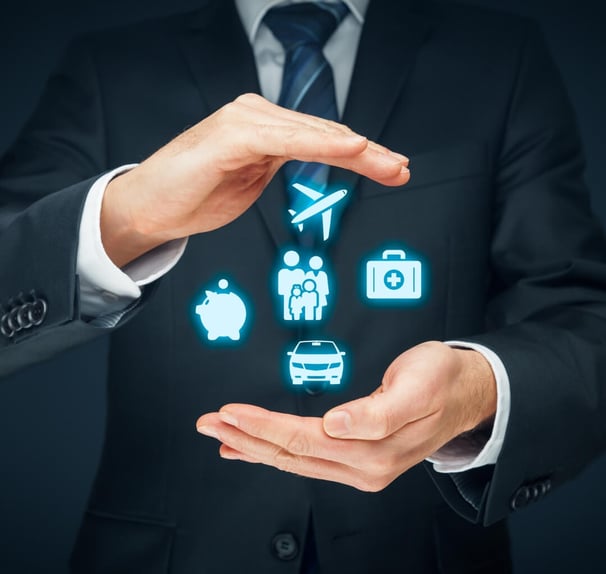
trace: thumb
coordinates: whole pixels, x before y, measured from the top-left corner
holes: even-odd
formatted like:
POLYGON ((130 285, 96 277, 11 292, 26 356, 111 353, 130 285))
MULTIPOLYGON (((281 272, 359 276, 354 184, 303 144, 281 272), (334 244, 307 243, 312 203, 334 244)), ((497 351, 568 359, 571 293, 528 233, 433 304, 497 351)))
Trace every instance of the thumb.
POLYGON ((323 429, 330 437, 369 440, 379 440, 391 435, 412 420, 410 401, 406 400, 402 391, 398 392, 396 386, 386 389, 381 387, 369 396, 358 399, 338 406, 326 413, 323 418, 323 429))

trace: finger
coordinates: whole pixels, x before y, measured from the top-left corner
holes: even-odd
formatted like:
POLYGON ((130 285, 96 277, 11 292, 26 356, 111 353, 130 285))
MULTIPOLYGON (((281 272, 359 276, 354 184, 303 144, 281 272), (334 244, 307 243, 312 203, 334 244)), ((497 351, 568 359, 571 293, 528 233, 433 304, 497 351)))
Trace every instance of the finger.
MULTIPOLYGON (((224 422, 226 413, 211 413, 201 416, 197 423, 197 431, 217 439, 232 449, 245 454, 252 459, 267 463, 271 461, 272 466, 282 467, 282 458, 285 466, 290 460, 305 456, 301 451, 310 452, 305 446, 302 450, 299 443, 294 443, 288 448, 283 447, 279 443, 266 440, 248 432, 239 426, 234 425, 233 415, 227 415, 229 422, 224 422)), ((246 415, 238 419, 238 425, 250 426, 246 420, 246 415)), ((317 427, 321 427, 320 419, 316 419, 317 427)), ((269 415, 279 415, 266 410, 269 415)), ((265 425, 266 429, 272 425, 265 425)), ((308 458, 317 458, 310 455, 308 458)), ((257 407, 251 407, 252 411, 257 407)), ((329 439, 337 442, 336 439, 329 439)))
MULTIPOLYGON (((315 127, 319 129, 332 131, 334 129, 346 134, 355 134, 350 128, 343 124, 315 116, 295 111, 279 106, 270 102, 264 98, 256 94, 245 94, 236 99, 249 113, 253 113, 255 118, 260 111, 266 114, 266 118, 271 118, 279 123, 289 124, 296 123, 315 127)), ((369 141, 368 143, 369 147, 386 155, 392 155, 398 159, 403 161, 404 165, 408 166, 409 160, 406 156, 393 151, 386 147, 375 142, 369 141)))
POLYGON ((258 458, 234 449, 224 443, 220 448, 220 455, 224 458, 230 460, 239 460, 250 463, 259 463, 274 467, 279 470, 301 476, 316 479, 325 480, 350 486, 363 491, 374 492, 388 485, 366 478, 359 470, 337 463, 320 459, 316 459, 285 454, 278 459, 271 456, 267 457, 261 454, 258 458))
POLYGON ((275 104, 256 94, 244 94, 236 99, 234 103, 238 104, 236 111, 240 110, 243 114, 242 118, 249 122, 259 120, 262 113, 264 119, 269 120, 270 123, 283 124, 301 124, 315 127, 322 129, 331 131, 335 130, 344 133, 354 133, 351 129, 343 124, 330 120, 298 111, 295 111, 275 104))
MULTIPOLYGON (((270 411, 256 406, 240 404, 229 404, 220 409, 219 416, 222 421, 234 426, 246 434, 275 445, 295 455, 315 457, 331 460, 347 462, 357 457, 353 455, 345 449, 342 441, 328 436, 323 430, 322 419, 315 417, 303 417, 270 411)), ((368 445, 354 445, 361 449, 368 445)), ((363 452, 358 452, 357 456, 364 456, 363 452)))
POLYGON ((393 386, 382 392, 375 392, 369 396, 358 399, 334 408, 325 414, 323 418, 323 429, 329 436, 339 438, 370 440, 378 440, 388 437, 407 425, 432 415, 434 411, 428 410, 429 405, 424 401, 414 401, 415 393, 409 392, 414 383, 407 385, 405 381, 400 381, 398 385, 393 386))
POLYGON ((225 458, 242 460, 248 462, 266 464, 282 470, 311 477, 334 481, 350 485, 363 490, 381 490, 396 477, 434 452, 446 441, 438 432, 440 428, 439 421, 430 417, 409 425, 388 438, 380 441, 337 441, 342 443, 342 452, 349 452, 348 462, 343 462, 297 454, 270 442, 258 438, 248 434, 232 424, 223 422, 219 413, 209 413, 198 420, 198 431, 213 437, 223 442, 220 452, 225 458), (356 451, 360 443, 373 448, 366 450, 368 456, 361 456, 356 451))
MULTIPOLYGON (((356 468, 362 468, 367 464, 373 465, 376 459, 382 456, 377 444, 367 441, 344 441, 330 437, 322 429, 322 419, 315 417, 302 417, 269 411, 252 405, 230 404, 222 408, 218 415, 219 421, 237 428, 242 434, 230 435, 232 441, 243 441, 228 443, 234 448, 247 451, 248 437, 253 437, 298 456, 305 456, 335 461, 356 468)), ((210 419, 207 414, 199 419, 198 426, 210 425, 217 431, 216 413, 210 419)), ((393 447, 387 445, 384 453, 393 447)), ((226 440, 221 433, 221 440, 226 440)), ((221 432, 223 427, 219 425, 221 432)))
POLYGON ((219 449, 219 455, 223 458, 229 460, 237 460, 254 464, 258 464, 261 462, 246 454, 236 450, 231 447, 227 445, 222 443, 219 449))
POLYGON ((406 185, 410 179, 410 172, 405 164, 407 161, 398 158, 394 163, 392 159, 394 156, 386 156, 385 154, 369 149, 358 156, 347 158, 336 158, 322 161, 325 163, 356 172, 383 185, 392 187, 406 185))
MULTIPOLYGON (((261 124, 262 129, 281 130, 291 130, 296 129, 303 137, 308 132, 316 137, 325 138, 324 143, 331 144, 327 140, 334 137, 345 138, 355 138, 360 136, 342 124, 285 110, 288 114, 294 114, 293 118, 289 119, 287 123, 273 123, 261 124), (311 119, 303 123, 296 121, 302 117, 311 119)), ((409 158, 384 146, 369 140, 365 140, 366 144, 365 148, 360 152, 361 159, 349 149, 339 148, 339 153, 334 155, 334 159, 345 158, 351 158, 357 164, 360 159, 372 160, 387 166, 397 165, 401 168, 409 166, 409 158)), ((297 159, 303 161, 320 161, 315 155, 303 157, 299 156, 303 152, 298 149, 290 148, 285 150, 293 156, 289 159, 297 159), (295 153, 299 155, 295 157, 295 153)), ((312 153, 316 154, 320 152, 325 158, 324 150, 311 147, 312 153)), ((354 164, 340 162, 339 167, 351 168, 354 164)), ((398 170, 391 172, 397 175, 398 170)))
MULTIPOLYGON (((320 128, 303 124, 278 124, 274 123, 232 122, 222 124, 219 134, 215 135, 213 149, 208 149, 204 145, 204 151, 215 155, 214 160, 220 162, 220 166, 228 172, 269 156, 279 158, 285 161, 296 159, 302 161, 315 161, 322 162, 329 158, 355 157, 363 153, 369 145, 367 139, 357 134, 341 132, 324 126, 320 128)), ((397 163, 397 158, 390 157, 386 162, 397 163)))
POLYGON ((410 159, 406 156, 398 152, 392 150, 386 147, 371 140, 370 139, 368 144, 369 148, 373 149, 381 153, 391 155, 402 161, 402 162, 405 167, 409 167, 410 159))
MULTIPOLYGON (((232 152, 231 157, 223 155, 226 170, 230 171, 266 155, 280 157, 284 160, 316 161, 352 170, 389 185, 400 185, 406 182, 407 172, 402 170, 408 165, 408 158, 385 147, 368 141, 341 124, 279 107, 268 102, 259 96, 249 94, 240 98, 220 113, 224 114, 219 123, 223 127, 227 127, 225 140, 232 152), (242 103, 250 98, 256 103, 254 107, 242 103), (342 162, 342 158, 353 158, 342 162)), ((221 139, 213 138, 215 143, 220 143, 221 139)), ((221 146, 215 146, 220 153, 221 146)))

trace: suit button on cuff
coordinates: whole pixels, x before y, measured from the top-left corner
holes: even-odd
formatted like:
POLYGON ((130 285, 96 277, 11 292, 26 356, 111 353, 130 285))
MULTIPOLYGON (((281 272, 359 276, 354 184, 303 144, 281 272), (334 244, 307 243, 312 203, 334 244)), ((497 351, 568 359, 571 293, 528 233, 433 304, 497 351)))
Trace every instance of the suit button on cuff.
POLYGON ((46 318, 48 306, 45 300, 41 298, 37 298, 32 304, 28 312, 28 316, 33 326, 37 326, 41 324, 44 320, 46 318))
POLYGON ((8 313, 7 322, 9 328, 13 330, 14 333, 16 333, 24 328, 20 324, 17 317, 20 307, 15 307, 8 313))
POLYGON ((540 495, 543 496, 547 494, 551 489, 551 480, 547 479, 545 480, 540 482, 539 485, 540 491, 540 495))
POLYGON ((279 559, 285 561, 293 560, 298 555, 299 549, 299 545, 293 534, 289 533, 279 533, 272 539, 272 553, 279 559))
POLYGON ((527 506, 531 499, 531 492, 527 486, 521 486, 516 492, 513 497, 511 501, 511 507, 513 511, 518 510, 527 506))
POLYGON ((25 303, 19 308, 16 317, 18 323, 19 323, 20 327, 24 329, 28 329, 32 327, 32 323, 29 317, 29 312, 32 305, 31 303, 25 303))
POLYGON ((15 332, 8 324, 8 314, 4 314, 0 319, 0 333, 5 337, 10 339, 14 336, 15 332))

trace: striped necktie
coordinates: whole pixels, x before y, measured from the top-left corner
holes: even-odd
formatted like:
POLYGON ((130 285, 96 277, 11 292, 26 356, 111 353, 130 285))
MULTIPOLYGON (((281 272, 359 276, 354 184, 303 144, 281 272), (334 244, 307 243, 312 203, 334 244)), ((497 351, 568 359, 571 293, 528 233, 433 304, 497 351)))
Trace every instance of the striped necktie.
MULTIPOLYGON (((338 121, 339 117, 336 102, 332 68, 323 53, 323 46, 349 11, 345 3, 313 2, 305 2, 276 7, 268 11, 263 21, 286 50, 281 92, 278 102, 280 106, 327 119, 338 121)), ((292 161, 285 164, 284 169, 287 186, 291 194, 291 207, 298 212, 304 208, 309 199, 291 188, 292 183, 299 182, 322 193, 326 185, 329 166, 316 163, 292 161)))

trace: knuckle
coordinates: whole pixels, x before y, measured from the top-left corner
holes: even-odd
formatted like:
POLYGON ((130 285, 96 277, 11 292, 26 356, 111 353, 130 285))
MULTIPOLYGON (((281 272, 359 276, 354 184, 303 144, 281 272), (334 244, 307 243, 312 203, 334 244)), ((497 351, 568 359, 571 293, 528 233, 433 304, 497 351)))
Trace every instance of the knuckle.
POLYGON ((379 478, 372 476, 365 475, 359 478, 357 482, 356 489, 366 492, 378 492, 382 490, 388 484, 379 478))
POLYGON ((368 408, 366 413, 363 419, 369 421, 368 432, 369 438, 376 440, 384 438, 389 435, 389 431, 391 427, 390 413, 383 410, 379 409, 377 405, 373 405, 368 408))
POLYGON ((247 105, 258 103, 261 98, 258 94, 248 92, 240 95, 233 101, 235 102, 247 105))
POLYGON ((230 123, 240 116, 242 112, 242 106, 243 102, 239 101, 239 99, 227 103, 217 110, 214 115, 217 121, 218 125, 224 126, 225 125, 230 125, 230 123))
POLYGON ((311 450, 311 445, 309 440, 304 434, 300 433, 296 433, 290 437, 285 447, 287 451, 293 454, 305 456, 310 454, 311 450))
POLYGON ((390 475, 393 473, 396 463, 395 456, 391 455, 381 455, 370 462, 369 469, 370 473, 375 477, 382 478, 390 475))
POLYGON ((255 420, 251 420, 244 423, 246 424, 240 423, 240 430, 253 437, 262 437, 265 429, 263 423, 259 421, 255 420))
POLYGON ((272 134, 272 130, 276 129, 268 124, 264 123, 257 123, 253 126, 256 131, 256 136, 263 140, 268 139, 272 134))
POLYGON ((233 109, 237 107, 237 100, 233 101, 225 104, 220 108, 217 110, 216 115, 218 118, 222 118, 223 116, 230 115, 235 110, 233 109))
POLYGON ((381 417, 382 431, 384 436, 388 436, 396 429, 400 426, 397 420, 397 414, 390 409, 386 409, 381 413, 381 417))
MULTIPOLYGON (((293 158, 297 155, 296 151, 299 147, 301 140, 301 133, 305 128, 299 126, 290 125, 281 127, 282 153, 285 157, 293 158)), ((276 129, 272 126, 265 125, 264 127, 267 133, 264 135, 269 136, 276 129)))
POLYGON ((365 492, 370 492, 372 491, 369 484, 369 480, 367 479, 363 476, 358 476, 351 482, 352 486, 358 490, 365 492))
POLYGON ((294 472, 296 465, 297 457, 290 452, 284 449, 280 448, 275 452, 274 457, 274 462, 277 469, 287 472, 294 472))

